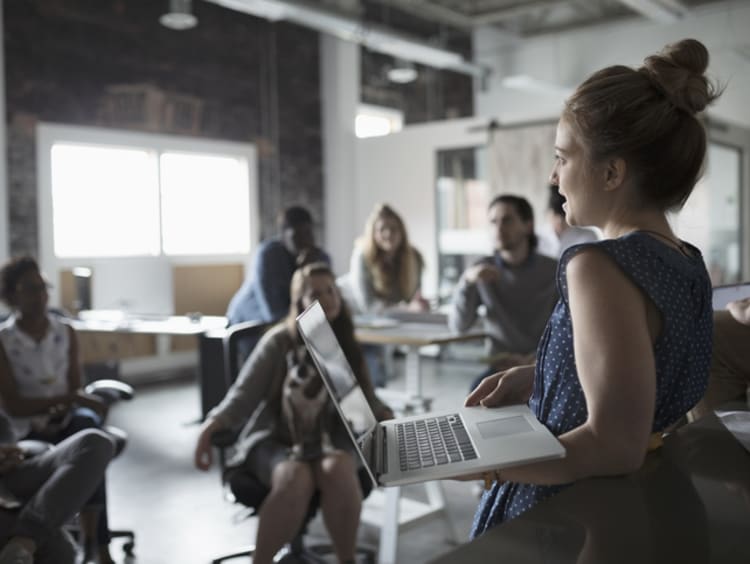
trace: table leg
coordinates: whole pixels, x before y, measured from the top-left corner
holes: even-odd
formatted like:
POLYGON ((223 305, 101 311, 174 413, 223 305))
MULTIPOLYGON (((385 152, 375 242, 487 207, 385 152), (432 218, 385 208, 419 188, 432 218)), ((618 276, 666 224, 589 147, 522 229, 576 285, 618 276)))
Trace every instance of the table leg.
POLYGON ((398 545, 400 498, 401 487, 397 486, 386 488, 385 493, 385 500, 383 520, 383 525, 380 532, 380 537, 378 557, 378 564, 396 564, 397 551, 398 545))
POLYGON ((421 372, 421 362, 418 346, 410 345, 408 348, 405 363, 405 370, 406 390, 408 394, 414 397, 422 397, 421 372))
POLYGON ((429 481, 424 484, 429 505, 437 511, 441 512, 444 521, 448 532, 447 538, 449 542, 457 545, 461 542, 457 531, 449 513, 440 481, 429 481))

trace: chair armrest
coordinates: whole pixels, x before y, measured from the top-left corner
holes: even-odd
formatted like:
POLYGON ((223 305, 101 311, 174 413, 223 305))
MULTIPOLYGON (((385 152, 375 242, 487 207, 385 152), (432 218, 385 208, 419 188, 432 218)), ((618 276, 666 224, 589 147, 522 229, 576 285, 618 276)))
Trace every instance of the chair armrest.
POLYGON ((131 400, 134 396, 134 391, 132 386, 118 380, 106 379, 97 380, 87 385, 83 390, 87 393, 99 396, 106 402, 110 404, 120 400, 131 400))
POLYGON ((34 457, 42 454, 52 449, 53 445, 47 442, 38 440, 27 439, 19 441, 15 444, 23 451, 25 457, 34 457))

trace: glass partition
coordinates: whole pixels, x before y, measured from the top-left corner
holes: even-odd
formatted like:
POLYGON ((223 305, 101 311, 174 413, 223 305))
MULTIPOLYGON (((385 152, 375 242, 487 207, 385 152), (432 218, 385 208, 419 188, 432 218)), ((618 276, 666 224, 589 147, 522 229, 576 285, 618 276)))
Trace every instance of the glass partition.
POLYGON ((742 272, 742 224, 741 220, 742 148, 715 142, 710 142, 708 149, 706 172, 681 211, 671 218, 674 229, 678 236, 696 245, 703 254, 713 285, 733 283, 741 280, 742 272))

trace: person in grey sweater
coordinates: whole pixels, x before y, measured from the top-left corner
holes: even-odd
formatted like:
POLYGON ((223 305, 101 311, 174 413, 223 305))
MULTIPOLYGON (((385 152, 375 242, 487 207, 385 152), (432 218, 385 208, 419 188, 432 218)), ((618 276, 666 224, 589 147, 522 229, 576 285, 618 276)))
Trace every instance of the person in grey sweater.
POLYGON ((0 410, 0 564, 73 564, 76 560, 76 549, 72 540, 62 526, 82 508, 103 478, 106 469, 115 452, 113 441, 102 431, 92 429, 80 431, 51 448, 34 456, 28 456, 22 445, 16 444, 10 423, 6 415, 0 410))
POLYGON ((490 341, 490 373, 498 369, 507 368, 507 364, 522 363, 523 359, 534 352, 558 297, 555 282, 557 260, 536 253, 537 239, 534 230, 533 210, 525 198, 513 195, 499 195, 492 200, 488 208, 489 221, 495 248, 494 254, 483 258, 463 273, 454 291, 448 322, 453 332, 464 332, 477 321, 479 307, 484 306, 486 312, 482 320, 490 341))
POLYGON ((392 412, 376 398, 361 352, 354 336, 354 326, 337 289, 334 275, 326 263, 313 263, 297 270, 291 282, 291 307, 287 318, 264 335, 243 366, 238 377, 221 403, 209 413, 201 429, 195 449, 195 466, 206 471, 212 463, 211 436, 219 430, 243 427, 238 442, 238 456, 229 464, 253 475, 271 489, 260 509, 254 563, 270 563, 278 550, 296 534, 303 522, 311 499, 316 490, 320 492, 320 507, 340 563, 353 561, 362 497, 357 471, 356 456, 350 439, 328 397, 321 410, 316 392, 311 395, 309 408, 319 410, 320 421, 306 427, 320 429, 317 448, 311 448, 314 436, 299 437, 299 420, 294 418, 295 409, 286 409, 291 389, 290 380, 299 378, 304 357, 304 347, 295 325, 296 316, 318 299, 374 412, 379 419, 392 418, 392 412))

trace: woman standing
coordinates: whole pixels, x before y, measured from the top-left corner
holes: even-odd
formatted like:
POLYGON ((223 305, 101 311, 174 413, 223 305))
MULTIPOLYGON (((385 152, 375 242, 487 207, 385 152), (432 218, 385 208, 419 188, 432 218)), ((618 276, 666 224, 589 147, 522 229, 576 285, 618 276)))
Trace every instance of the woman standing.
POLYGON ((641 68, 614 66, 600 70, 584 81, 567 101, 557 129, 555 145, 556 160, 550 179, 566 199, 565 216, 571 225, 600 227, 606 240, 570 247, 560 258, 558 285, 560 296, 538 348, 535 365, 518 367, 488 377, 466 398, 467 405, 493 406, 527 401, 537 417, 557 436, 568 452, 564 459, 503 469, 486 476, 495 480, 482 499, 474 520, 473 536, 516 516, 575 481, 587 477, 629 473, 642 466, 651 433, 660 433, 679 420, 704 395, 711 361, 712 308, 711 285, 699 250, 674 236, 665 213, 682 206, 699 178, 706 151, 706 134, 696 115, 719 95, 704 76, 708 63, 708 51, 699 41, 687 39, 666 47, 661 53, 646 58, 641 68))

